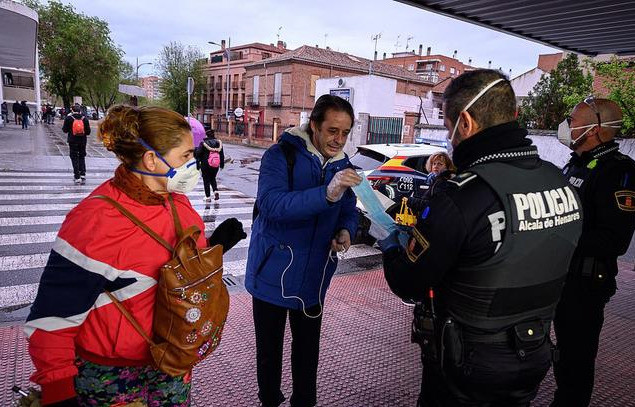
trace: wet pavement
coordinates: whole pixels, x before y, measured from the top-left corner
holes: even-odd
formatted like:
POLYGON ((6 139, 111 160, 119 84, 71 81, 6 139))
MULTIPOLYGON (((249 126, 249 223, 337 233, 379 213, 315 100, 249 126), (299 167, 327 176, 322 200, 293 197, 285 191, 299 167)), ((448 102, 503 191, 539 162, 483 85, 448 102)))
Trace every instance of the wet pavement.
MULTIPOLYGON (((9 294, 33 296, 51 242, 66 211, 110 175, 118 162, 95 141, 87 160, 90 175, 88 185, 81 187, 72 186, 71 163, 65 155, 64 136, 39 126, 26 132, 9 127, 0 130, 0 302, 7 301, 0 314, 0 367, 0 406, 11 406, 14 397, 9 389, 15 384, 26 388, 33 368, 26 352, 26 340, 22 331, 22 323, 28 312, 28 302, 12 303, 9 294)), ((383 278, 378 253, 361 247, 354 250, 334 278, 327 296, 323 327, 318 386, 318 405, 325 407, 414 407, 420 384, 419 348, 408 341, 412 311, 390 292, 383 278)), ((236 407, 258 405, 255 369, 255 344, 250 297, 241 286, 247 245, 228 252, 228 267, 234 271, 226 276, 231 296, 230 313, 221 345, 214 354, 194 370, 194 406, 236 407)), ((597 364, 596 385, 592 406, 635 406, 635 338, 635 274, 632 261, 621 262, 617 293, 608 305, 597 364)), ((225 145, 226 152, 231 158, 219 180, 222 185, 221 202, 203 205, 200 185, 190 198, 210 229, 229 216, 239 217, 250 233, 251 211, 261 150, 240 146, 225 145)), ((548 406, 554 389, 553 377, 549 374, 532 406, 548 406)), ((287 331, 282 391, 289 398, 291 386, 289 353, 291 337, 287 331)))

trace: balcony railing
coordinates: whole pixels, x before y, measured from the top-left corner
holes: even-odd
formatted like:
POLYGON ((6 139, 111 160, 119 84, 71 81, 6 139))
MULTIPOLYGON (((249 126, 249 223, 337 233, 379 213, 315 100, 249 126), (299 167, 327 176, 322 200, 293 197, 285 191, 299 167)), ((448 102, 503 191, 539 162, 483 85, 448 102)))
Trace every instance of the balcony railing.
POLYGON ((245 88, 245 81, 243 80, 241 81, 240 82, 240 89, 244 90, 245 88))
POLYGON ((221 82, 217 82, 215 85, 215 89, 217 90, 221 90, 222 88, 222 84, 221 82))
POLYGON ((232 89, 236 90, 239 89, 239 83, 237 82, 233 82, 232 85, 232 89))
POLYGON ((282 96, 280 95, 274 95, 269 97, 268 104, 271 107, 281 107, 282 105, 282 96))
POLYGON ((13 87, 25 88, 34 89, 34 81, 33 77, 19 76, 15 75, 11 77, 8 77, 4 75, 3 82, 4 86, 13 87))
POLYGON ((259 98, 258 96, 254 97, 254 95, 247 95, 246 100, 246 105, 248 106, 252 106, 254 107, 259 106, 259 98))

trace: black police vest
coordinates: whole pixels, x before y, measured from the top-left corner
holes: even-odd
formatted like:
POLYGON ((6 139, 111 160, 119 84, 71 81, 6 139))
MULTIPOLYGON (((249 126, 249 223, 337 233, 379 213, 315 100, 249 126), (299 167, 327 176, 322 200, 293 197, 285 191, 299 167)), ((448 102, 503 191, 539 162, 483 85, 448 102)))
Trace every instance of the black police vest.
POLYGON ((483 179, 496 193, 504 207, 504 219, 492 220, 492 234, 498 222, 500 233, 504 233, 502 243, 494 255, 483 263, 472 266, 461 266, 450 274, 442 285, 440 293, 446 312, 464 325, 487 332, 500 332, 520 322, 534 320, 551 321, 559 298, 568 267, 582 229, 582 208, 578 196, 554 165, 543 161, 540 167, 533 169, 518 168, 507 163, 497 162, 478 165, 469 170, 483 179))

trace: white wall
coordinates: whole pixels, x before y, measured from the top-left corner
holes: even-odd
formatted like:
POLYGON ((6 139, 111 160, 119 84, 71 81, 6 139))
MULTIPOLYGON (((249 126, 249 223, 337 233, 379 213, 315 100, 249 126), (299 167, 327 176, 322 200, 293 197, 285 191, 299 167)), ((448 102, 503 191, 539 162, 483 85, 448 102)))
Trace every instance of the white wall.
MULTIPOLYGON (((373 116, 383 116, 392 117, 396 116, 394 112, 394 96, 396 93, 397 80, 371 75, 365 75, 363 76, 354 76, 341 78, 345 83, 342 88, 353 88, 353 107, 356 114, 361 113, 367 113, 373 116)), ((337 89, 339 78, 331 78, 317 79, 316 86, 315 100, 325 94, 329 94, 330 89, 337 89)))
MULTIPOLYGON (((420 98, 416 96, 404 94, 396 93, 394 97, 394 116, 403 117, 405 112, 419 112, 419 107, 421 105, 425 114, 425 119, 422 114, 421 123, 435 125, 443 125, 443 119, 439 118, 439 109, 434 106, 433 100, 425 97, 420 98)), ((430 91, 429 94, 431 96, 430 91)))
POLYGON ((535 68, 511 80, 511 84, 515 94, 518 97, 524 97, 528 96, 529 92, 533 90, 534 86, 539 82, 542 76, 545 72, 537 68, 535 68))

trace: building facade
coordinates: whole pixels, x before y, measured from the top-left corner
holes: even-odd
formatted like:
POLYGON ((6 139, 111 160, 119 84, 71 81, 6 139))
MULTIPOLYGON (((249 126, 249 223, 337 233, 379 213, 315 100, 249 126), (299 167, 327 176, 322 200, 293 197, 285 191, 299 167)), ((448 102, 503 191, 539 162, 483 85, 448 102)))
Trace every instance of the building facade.
POLYGON ((431 46, 426 49, 426 55, 422 55, 424 46, 420 45, 418 53, 412 52, 408 52, 394 53, 392 58, 385 58, 381 60, 382 63, 394 65, 398 66, 421 77, 423 79, 436 84, 446 79, 455 77, 466 71, 476 69, 470 65, 471 63, 471 58, 467 65, 457 59, 455 50, 453 57, 437 54, 431 54, 431 46))
POLYGON ((9 105, 15 101, 27 101, 32 113, 39 111, 41 103, 40 84, 37 45, 37 32, 39 20, 37 13, 23 4, 6 0, 0 0, 0 102, 6 101, 9 105))
POLYGON ((246 103, 245 80, 245 67, 254 62, 266 60, 287 52, 286 45, 283 41, 278 41, 277 45, 270 44, 254 43, 232 47, 230 48, 229 73, 228 78, 228 55, 224 39, 221 43, 221 49, 211 53, 203 69, 203 75, 206 82, 201 94, 200 101, 195 112, 198 120, 204 123, 211 123, 212 119, 224 118, 227 110, 232 111, 238 107, 244 108, 246 103))
MULTIPOLYGON (((343 81, 346 77, 371 74, 396 80, 396 93, 424 97, 434 84, 400 67, 366 59, 348 54, 306 45, 274 58, 253 63, 246 66, 245 80, 246 106, 245 110, 246 120, 267 124, 276 122, 283 126, 299 125, 302 117, 306 118, 314 105, 316 97, 316 83, 318 79, 340 77, 343 81)), ((362 99, 365 95, 356 95, 362 99)))
POLYGON ((148 76, 140 78, 141 82, 141 86, 145 91, 147 98, 151 100, 157 100, 163 98, 160 89, 160 78, 156 76, 148 76))

